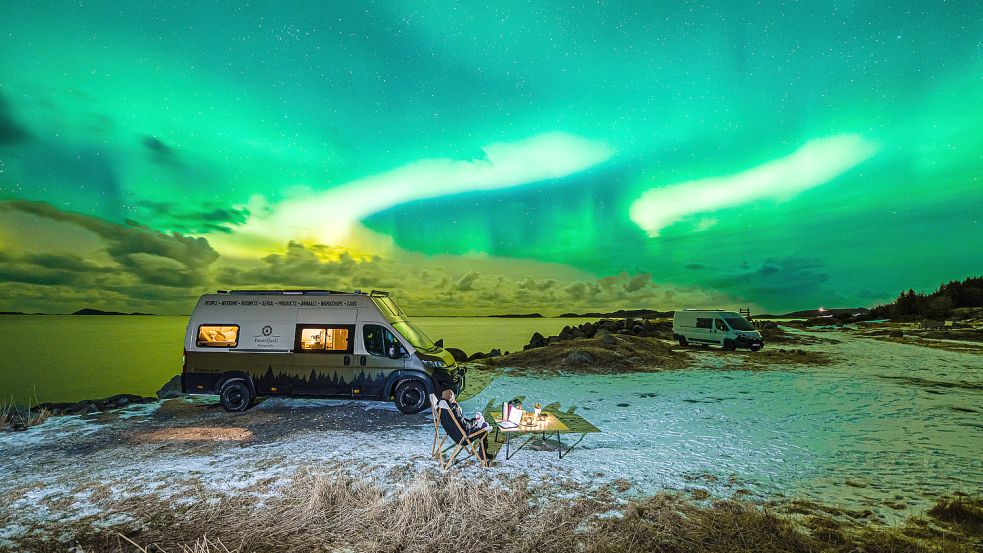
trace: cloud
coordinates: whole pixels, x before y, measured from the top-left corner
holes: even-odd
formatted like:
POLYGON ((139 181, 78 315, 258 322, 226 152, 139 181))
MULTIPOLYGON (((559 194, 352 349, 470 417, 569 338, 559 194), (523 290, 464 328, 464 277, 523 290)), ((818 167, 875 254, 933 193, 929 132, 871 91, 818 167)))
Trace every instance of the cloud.
POLYGON ((474 282, 482 275, 477 271, 470 271, 462 277, 457 283, 455 288, 460 291, 469 291, 473 290, 474 282))
POLYGON ((233 227, 244 224, 250 216, 250 210, 243 206, 221 207, 214 205, 188 206, 181 204, 145 200, 138 202, 138 206, 143 210, 150 219, 160 222, 160 226, 180 231, 184 233, 205 233, 214 232, 229 233, 233 232, 233 227))
POLYGON ((810 141, 791 154, 736 174, 684 182, 648 190, 631 204, 628 217, 652 237, 656 237, 663 229, 692 215, 707 213, 764 199, 781 199, 828 182, 872 156, 876 150, 876 146, 857 135, 840 135, 810 141))
POLYGON ((169 146, 155 136, 143 136, 142 143, 146 150, 151 160, 158 164, 176 167, 182 165, 175 149, 169 146))
POLYGON ((206 239, 189 237, 174 233, 168 234, 152 230, 132 221, 126 221, 126 226, 81 214, 62 211, 46 203, 25 201, 0 202, 0 209, 19 211, 55 221, 70 223, 94 233, 104 241, 105 251, 120 267, 147 284, 186 288, 205 284, 207 268, 218 258, 218 253, 210 247, 206 239))
POLYGON ((780 258, 767 258, 754 267, 746 262, 734 270, 721 273, 708 281, 711 285, 719 289, 735 291, 742 291, 746 295, 762 297, 775 295, 782 296, 795 295, 802 296, 818 290, 830 279, 824 264, 819 259, 807 257, 788 256, 780 258))
POLYGON ((249 242, 283 243, 290 239, 313 243, 335 243, 347 236, 353 224, 374 213, 411 201, 470 191, 499 189, 562 177, 585 170, 609 159, 614 153, 606 144, 555 131, 515 142, 491 144, 482 148, 483 156, 475 159, 459 160, 446 158, 420 160, 389 171, 348 182, 325 191, 309 193, 271 205, 267 210, 256 210, 245 226, 237 230, 236 236, 221 241, 227 243, 238 237, 249 242))
POLYGON ((4 96, 0 93, 0 146, 8 145, 12 145, 26 140, 30 137, 30 133, 14 119, 8 102, 4 96))

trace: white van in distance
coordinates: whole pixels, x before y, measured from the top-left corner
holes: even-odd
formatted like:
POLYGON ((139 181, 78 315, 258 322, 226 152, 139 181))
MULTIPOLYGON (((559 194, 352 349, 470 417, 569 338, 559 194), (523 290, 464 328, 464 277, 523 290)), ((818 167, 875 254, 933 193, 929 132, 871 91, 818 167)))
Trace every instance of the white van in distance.
POLYGON ((690 343, 721 345, 726 350, 734 350, 738 348, 746 348, 752 351, 757 351, 763 347, 764 343, 762 336, 747 319, 737 312, 720 310, 705 310, 687 309, 680 311, 675 311, 673 319, 673 329, 674 339, 684 346, 690 343))
POLYGON ((182 388, 186 394, 218 394, 222 406, 229 411, 245 411, 257 396, 273 396, 355 398, 393 402, 402 413, 417 413, 429 406, 429 393, 438 395, 446 388, 459 393, 465 385, 465 368, 457 365, 453 357, 410 322, 386 291, 348 293, 324 290, 234 290, 201 296, 191 315, 185 336, 182 388))

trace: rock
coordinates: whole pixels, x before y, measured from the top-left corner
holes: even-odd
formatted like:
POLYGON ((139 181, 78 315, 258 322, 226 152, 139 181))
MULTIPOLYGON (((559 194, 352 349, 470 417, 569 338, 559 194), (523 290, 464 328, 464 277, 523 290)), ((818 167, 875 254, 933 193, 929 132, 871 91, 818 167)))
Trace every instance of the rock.
POLYGON ((623 329, 618 330, 618 333, 621 334, 631 334, 631 331, 627 329, 621 328, 623 329))
POLYGON ((642 325, 637 324, 632 327, 632 330, 636 335, 642 333, 645 329, 646 328, 642 325))
POLYGON ((448 347, 444 349, 450 353, 456 362, 464 362, 468 360, 468 355, 462 350, 455 348, 448 347))
POLYGON ((535 332, 532 336, 529 342, 528 347, 529 349, 543 347, 547 345, 547 341, 545 337, 539 332, 535 332))
POLYGON ((488 352, 487 357, 497 357, 502 355, 501 349, 495 348, 488 352))
POLYGON ((169 399, 186 396, 185 395, 182 390, 181 383, 181 375, 176 375, 157 391, 157 399, 169 399))
POLYGON ((603 338, 607 336, 610 336, 611 332, 609 330, 602 328, 600 328, 595 331, 594 337, 599 338, 603 338))
POLYGON ((487 357, 488 356, 484 353, 480 352, 475 352, 469 357, 468 357, 467 361, 473 361, 483 359, 487 357))
POLYGON ((559 336, 559 340, 569 340, 575 338, 572 329, 568 326, 564 326, 562 330, 560 331, 559 336))
POLYGON ((601 340, 604 345, 610 346, 614 346, 619 342, 614 336, 609 333, 606 333, 601 340))
POLYGON ((551 336, 547 338, 547 344, 552 344, 561 340, 562 339, 558 336, 551 336))
POLYGON ((570 364, 587 364, 593 362, 594 360, 593 356, 584 351, 576 350, 569 353, 566 358, 566 362, 570 364))
POLYGON ((584 332, 583 332, 579 329, 574 329, 572 332, 572 336, 574 339, 578 339, 585 338, 586 336, 584 332))

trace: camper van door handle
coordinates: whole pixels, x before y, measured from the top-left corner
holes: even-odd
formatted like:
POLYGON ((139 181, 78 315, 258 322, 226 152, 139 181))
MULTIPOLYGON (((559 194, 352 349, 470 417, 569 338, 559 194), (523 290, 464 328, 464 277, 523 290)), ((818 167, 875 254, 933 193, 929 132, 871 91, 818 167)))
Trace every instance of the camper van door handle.
POLYGON ((344 358, 343 363, 344 361, 344 366, 349 366, 351 362, 350 356, 345 355, 344 358))
POLYGON ((359 362, 360 366, 366 366, 366 362, 367 362, 366 356, 360 356, 359 362))

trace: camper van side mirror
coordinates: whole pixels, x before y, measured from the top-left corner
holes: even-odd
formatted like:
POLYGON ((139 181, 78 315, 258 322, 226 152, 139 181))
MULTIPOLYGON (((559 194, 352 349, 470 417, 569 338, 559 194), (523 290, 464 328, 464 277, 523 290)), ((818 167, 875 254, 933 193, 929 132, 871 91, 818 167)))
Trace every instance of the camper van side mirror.
POLYGON ((433 343, 435 344, 434 345, 439 348, 443 348, 444 345, 443 340, 442 338, 433 343))

